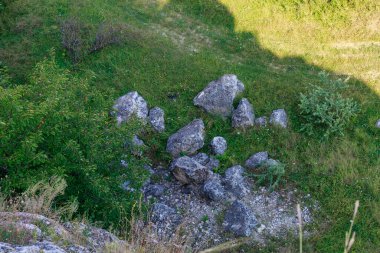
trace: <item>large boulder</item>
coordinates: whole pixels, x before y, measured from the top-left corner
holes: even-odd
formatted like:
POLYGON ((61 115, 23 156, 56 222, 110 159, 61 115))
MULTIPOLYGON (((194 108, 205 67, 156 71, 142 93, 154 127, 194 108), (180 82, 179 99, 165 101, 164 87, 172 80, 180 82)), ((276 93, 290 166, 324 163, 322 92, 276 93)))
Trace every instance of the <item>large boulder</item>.
POLYGON ((275 126, 278 126, 283 128, 287 128, 288 120, 287 115, 284 109, 278 109, 273 111, 270 117, 270 123, 275 126))
POLYGON ((204 146, 205 131, 204 122, 200 119, 196 119, 189 124, 182 128, 173 135, 169 137, 167 144, 167 150, 172 156, 177 157, 182 153, 188 155, 194 154, 198 150, 204 146))
POLYGON ((207 180, 210 174, 211 174, 208 168, 207 168, 188 156, 185 156, 178 158, 173 161, 170 166, 170 170, 171 170, 174 176, 180 183, 185 184, 190 184, 192 183, 197 184, 202 183, 206 180, 207 180))
POLYGON ((268 152, 266 151, 262 151, 264 152, 259 152, 254 154, 246 160, 245 165, 248 169, 253 169, 258 167, 262 164, 268 161, 268 152))
POLYGON ((247 195, 250 191, 248 187, 243 174, 244 174, 244 169, 241 165, 236 165, 226 170, 225 174, 225 178, 224 179, 226 187, 226 189, 232 192, 236 197, 241 198, 247 195))
POLYGON ((120 124, 124 122, 127 122, 134 116, 141 120, 145 123, 148 116, 148 105, 144 98, 139 95, 138 92, 134 91, 130 92, 123 96, 117 99, 113 107, 114 111, 115 112, 118 124, 120 124))
POLYGON ((233 109, 233 102, 236 96, 244 90, 244 84, 238 80, 236 75, 229 74, 221 76, 222 77, 209 83, 206 88, 199 93, 193 100, 195 106, 199 106, 203 108, 208 112, 212 114, 219 115, 223 117, 226 117, 230 115, 233 109))
POLYGON ((230 207, 226 212, 224 219, 223 226, 226 231, 234 233, 237 236, 251 236, 253 229, 259 224, 256 218, 249 208, 240 201, 236 200, 230 207))
POLYGON ((222 185, 220 177, 218 174, 213 174, 205 183, 203 187, 203 191, 206 196, 210 199, 216 201, 218 201, 224 198, 225 194, 225 191, 223 186, 222 185))
POLYGON ((227 148, 227 142, 223 137, 217 136, 212 139, 211 144, 212 152, 216 155, 220 155, 224 154, 227 148))
POLYGON ((255 118, 253 108, 249 101, 245 98, 243 98, 240 102, 237 108, 233 111, 232 118, 232 126, 235 128, 244 128, 249 127, 254 125, 254 120, 255 118))
POLYGON ((164 112, 161 108, 157 107, 153 107, 149 112, 149 121, 153 128, 158 132, 163 132, 165 129, 165 125, 164 112))

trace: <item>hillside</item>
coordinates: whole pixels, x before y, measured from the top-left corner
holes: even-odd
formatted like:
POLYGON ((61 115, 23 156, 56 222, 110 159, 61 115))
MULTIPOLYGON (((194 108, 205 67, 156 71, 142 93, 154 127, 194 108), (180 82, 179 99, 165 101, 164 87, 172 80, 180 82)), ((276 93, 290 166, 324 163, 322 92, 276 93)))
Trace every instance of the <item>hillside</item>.
MULTIPOLYGON (((308 208, 317 202, 318 208, 313 208, 313 220, 306 228, 312 232, 304 241, 304 252, 342 252, 355 201, 359 200, 361 204, 354 228, 356 239, 352 252, 376 252, 380 246, 380 128, 375 126, 380 118, 380 6, 377 0, 353 1, 343 0, 287 1, 222 0, 218 1, 141 0, 111 1, 1 0, 0 6, 0 189, 8 199, 42 180, 48 180, 53 176, 64 177, 68 185, 64 194, 54 202, 57 207, 74 200, 80 205, 75 218, 86 216, 90 223, 114 230, 123 238, 131 228, 124 222, 136 213, 136 206, 141 200, 139 190, 150 176, 146 166, 167 170, 174 159, 167 149, 168 139, 180 129, 197 119, 203 119, 205 132, 204 144, 195 151, 213 153, 209 144, 215 135, 224 137, 228 145, 226 152, 215 156, 220 163, 212 172, 226 179, 226 170, 236 165, 245 166, 247 159, 257 152, 266 151, 283 165, 285 172, 272 194, 297 193, 286 209, 290 215, 297 201, 308 208), (251 103, 256 117, 265 116, 269 119, 274 109, 285 109, 288 118, 287 128, 273 126, 233 128, 232 118, 214 115, 195 105, 193 99, 211 82, 226 74, 234 74, 245 89, 232 98, 235 109, 243 97, 251 103), (159 133, 135 120, 118 126, 112 111, 117 98, 136 90, 151 108, 160 107, 165 114, 165 130, 159 133), (317 117, 303 116, 301 97, 317 90, 316 85, 321 87, 322 98, 332 95, 328 105, 333 105, 339 120, 348 117, 337 125, 329 125, 334 110, 327 110, 326 122, 316 122, 317 117), (125 150, 125 143, 133 138, 136 133, 145 144, 143 150, 125 150), (126 169, 120 159, 129 164, 126 169), (310 196, 310 201, 304 201, 304 196, 310 196), (336 106, 334 101, 345 101, 336 106)), ((283 236, 259 246, 249 243, 241 249, 247 252, 295 252, 298 248, 297 236, 283 236)), ((258 186, 254 177, 251 190, 258 193, 261 186, 270 193, 268 179, 258 186)), ((313 101, 308 106, 323 112, 322 99, 313 101)), ((166 182, 174 197, 177 193, 171 184, 178 178, 166 182)), ((150 209, 152 203, 144 203, 140 209, 144 212, 150 209)), ((247 168, 248 175, 258 172, 247 168)))

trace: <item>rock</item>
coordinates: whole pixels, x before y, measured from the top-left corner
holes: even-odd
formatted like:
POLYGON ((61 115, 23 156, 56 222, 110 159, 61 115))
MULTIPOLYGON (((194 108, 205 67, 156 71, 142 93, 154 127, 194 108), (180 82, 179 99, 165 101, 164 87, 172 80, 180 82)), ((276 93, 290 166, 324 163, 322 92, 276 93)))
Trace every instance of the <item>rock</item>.
POLYGON ((123 168, 127 169, 129 165, 127 161, 123 160, 120 160, 120 164, 123 168))
POLYGON ((249 169, 253 169, 258 167, 263 163, 267 161, 268 161, 268 152, 266 151, 262 152, 260 152, 253 154, 247 161, 246 159, 245 166, 249 169))
POLYGON ((238 80, 236 75, 229 74, 221 76, 222 77, 209 83, 206 88, 199 93, 193 100, 195 106, 199 106, 205 109, 209 113, 226 117, 230 115, 233 109, 233 102, 236 96, 241 93, 244 89, 244 84, 238 80))
POLYGON ((184 156, 174 160, 170 166, 170 168, 174 176, 180 183, 185 184, 195 183, 196 184, 203 183, 208 177, 210 173, 210 172, 207 168, 188 156, 184 156))
POLYGON ((233 232, 237 236, 250 236, 253 230, 258 224, 256 217, 252 213, 250 209, 240 201, 236 200, 227 211, 224 218, 223 226, 225 230, 229 232, 233 232))
POLYGON ((254 124, 255 122, 255 125, 259 127, 263 127, 267 126, 267 117, 263 116, 262 117, 256 118, 254 124))
MULTIPOLYGON (((47 241, 44 241, 40 242, 36 242, 30 245, 18 246, 14 246, 10 244, 6 243, 0 242, 0 252, 8 253, 32 253, 36 252, 51 253, 66 253, 66 251, 62 248, 51 242, 47 241)), ((88 252, 90 251, 85 251, 88 252)))
POLYGON ((276 160, 272 159, 269 159, 263 163, 263 166, 270 167, 276 166, 280 164, 280 162, 276 160))
POLYGON ((130 186, 131 182, 129 180, 124 182, 123 183, 121 186, 122 189, 129 192, 133 192, 136 190, 130 186))
POLYGON ((287 115, 284 109, 277 109, 272 112, 270 119, 270 123, 275 126, 279 126, 283 128, 287 128, 288 121, 287 116, 287 115))
POLYGON ((240 102, 237 108, 233 111, 232 118, 232 126, 235 128, 244 128, 249 127, 254 125, 254 114, 252 105, 249 102, 246 98, 243 98, 240 102))
POLYGON ((165 186, 158 184, 152 184, 147 186, 144 192, 146 196, 151 196, 158 197, 164 194, 165 190, 165 186))
POLYGON ((203 191, 206 196, 210 199, 216 201, 222 200, 225 195, 225 191, 223 186, 222 185, 221 180, 219 175, 215 174, 213 176, 208 179, 205 183, 203 187, 203 191))
POLYGON ((153 128, 158 132, 163 132, 165 129, 165 125, 164 112, 161 108, 157 107, 153 107, 149 112, 149 121, 153 128))
POLYGON ((155 203, 153 207, 152 214, 152 221, 155 222, 161 222, 170 219, 170 216, 175 215, 176 213, 175 209, 172 208, 164 204, 160 203, 155 203))
POLYGON ((380 128, 380 118, 376 123, 376 127, 379 128, 380 128))
POLYGON ((216 155, 220 155, 224 154, 227 148, 227 142, 223 137, 217 136, 218 137, 214 137, 211 142, 212 152, 216 155))
POLYGON ((113 108, 115 112, 117 119, 118 124, 120 124, 124 122, 128 122, 131 118, 132 116, 136 116, 136 117, 144 122, 146 122, 146 121, 148 114, 148 106, 146 101, 135 91, 131 92, 130 92, 123 96, 117 99, 113 108))
POLYGON ((189 124, 182 128, 173 135, 169 137, 167 144, 167 150, 172 156, 177 157, 182 153, 189 155, 194 154, 198 150, 204 146, 205 131, 204 122, 200 119, 196 119, 189 124))
POLYGON ((191 157, 193 159, 202 165, 206 167, 210 170, 213 170, 219 167, 220 163, 217 159, 213 157, 209 157, 207 154, 203 153, 199 153, 191 157))
POLYGON ((126 145, 130 150, 133 155, 138 156, 142 156, 143 154, 143 148, 145 145, 143 141, 136 135, 134 135, 131 141, 127 142, 127 145, 126 145))
POLYGON ((241 198, 247 195, 250 191, 248 188, 243 175, 244 171, 243 167, 239 165, 236 165, 226 170, 228 171, 225 172, 225 177, 224 182, 225 180, 226 189, 232 192, 236 197, 241 198))

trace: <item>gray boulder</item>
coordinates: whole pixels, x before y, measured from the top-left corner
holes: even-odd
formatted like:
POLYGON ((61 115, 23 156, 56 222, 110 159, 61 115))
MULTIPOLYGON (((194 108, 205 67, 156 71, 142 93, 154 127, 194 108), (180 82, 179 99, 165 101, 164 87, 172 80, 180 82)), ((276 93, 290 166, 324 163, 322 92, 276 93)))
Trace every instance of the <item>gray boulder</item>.
POLYGON ((275 126, 279 126, 283 128, 287 128, 288 120, 287 115, 284 109, 278 109, 273 111, 270 117, 270 124, 271 124, 275 126))
POLYGON ((227 142, 223 137, 217 136, 218 137, 214 137, 211 142, 212 152, 216 155, 220 155, 224 154, 227 148, 227 142))
POLYGON ((225 194, 225 191, 223 186, 222 185, 221 180, 219 175, 215 174, 214 174, 206 181, 203 187, 203 191, 206 196, 210 199, 216 201, 218 201, 224 198, 225 194))
POLYGON ((161 108, 157 107, 153 107, 155 108, 150 109, 149 114, 149 121, 153 128, 158 132, 163 132, 165 129, 165 125, 164 112, 161 108))
POLYGON ((131 118, 132 116, 136 116, 136 117, 144 122, 146 122, 146 121, 148 114, 148 106, 146 101, 135 91, 131 92, 130 92, 123 96, 117 99, 113 107, 117 120, 118 124, 120 124, 124 122, 128 122, 131 118))
POLYGON ((253 108, 249 101, 245 98, 243 98, 240 102, 237 108, 233 111, 232 118, 232 127, 237 128, 244 128, 249 127, 254 125, 254 113, 253 108))
POLYGON ((238 80, 236 75, 229 74, 221 76, 222 77, 209 83, 205 89, 203 90, 193 99, 194 105, 199 106, 205 109, 209 113, 226 117, 230 115, 233 109, 233 102, 236 96, 241 93, 244 89, 244 84, 238 80))
POLYGON ((246 237, 251 235, 253 230, 258 224, 258 222, 256 218, 249 208, 240 201, 236 200, 233 203, 227 211, 224 218, 223 226, 226 231, 234 233, 237 236, 244 236, 246 237))
POLYGON ((211 157, 204 153, 199 153, 191 157, 193 159, 210 170, 213 170, 219 167, 220 163, 219 160, 214 157, 211 157))
POLYGON ((182 153, 189 155, 194 154, 198 150, 204 146, 205 131, 204 122, 200 119, 196 119, 189 124, 182 128, 174 134, 170 136, 168 140, 166 149, 172 156, 177 157, 182 153))
POLYGON ((245 181, 245 179, 243 175, 244 173, 244 169, 241 165, 236 165, 226 170, 225 175, 224 181, 226 186, 226 189, 232 192, 236 197, 241 198, 247 195, 250 191, 245 181))
POLYGON ((152 221, 155 222, 160 222, 168 220, 172 217, 170 216, 176 215, 176 213, 175 209, 168 206, 162 203, 155 203, 152 210, 152 221))
POLYGON ((380 118, 376 123, 376 127, 379 128, 380 128, 380 118))
POLYGON ((266 151, 262 152, 260 152, 253 154, 247 161, 246 159, 245 166, 249 169, 253 169, 258 167, 265 162, 269 161, 268 160, 268 152, 266 151))
POLYGON ((267 126, 267 117, 263 116, 262 117, 256 118, 254 122, 256 126, 260 127, 264 127, 267 126))
POLYGON ((188 184, 192 183, 197 184, 202 183, 206 180, 207 180, 210 174, 210 172, 207 168, 188 156, 184 156, 179 158, 178 158, 173 161, 170 166, 170 170, 171 170, 174 176, 180 183, 184 184, 188 184))

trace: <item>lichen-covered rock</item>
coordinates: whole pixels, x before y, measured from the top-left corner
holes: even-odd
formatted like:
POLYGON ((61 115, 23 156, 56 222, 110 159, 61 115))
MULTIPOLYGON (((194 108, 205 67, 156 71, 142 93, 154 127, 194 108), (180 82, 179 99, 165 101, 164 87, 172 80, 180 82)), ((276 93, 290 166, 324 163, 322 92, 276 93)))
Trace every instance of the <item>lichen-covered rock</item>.
POLYGON ((246 237, 251 235, 253 230, 258 224, 258 222, 256 218, 249 208, 240 201, 236 200, 226 212, 224 219, 223 226, 225 230, 229 232, 233 232, 237 236, 244 236, 246 237))
POLYGON ((217 136, 218 137, 214 137, 211 142, 212 152, 216 155, 220 155, 224 154, 227 148, 227 142, 223 137, 217 136))
POLYGON ((284 109, 277 109, 272 112, 270 119, 270 124, 274 125, 275 126, 279 126, 283 128, 287 128, 288 120, 287 115, 284 109))
POLYGON ((254 117, 255 119, 253 108, 249 101, 245 98, 243 98, 240 102, 237 108, 233 111, 232 118, 232 126, 235 128, 246 128, 254 125, 254 117))
POLYGON ((221 180, 219 175, 215 174, 214 174, 206 181, 203 187, 203 191, 206 196, 210 199, 216 201, 218 201, 224 198, 225 196, 225 191, 223 186, 222 185, 221 180))
POLYGON ((264 152, 259 152, 254 154, 246 160, 245 165, 248 169, 253 169, 259 167, 260 165, 268 160, 268 152, 266 151, 262 151, 264 152))
POLYGON ((210 174, 210 170, 193 159, 187 156, 183 156, 183 157, 178 158, 173 161, 170 166, 170 168, 174 176, 180 183, 184 184, 188 184, 192 183, 197 184, 202 183, 206 180, 207 180, 210 174))
POLYGON ((214 157, 211 157, 204 153, 199 153, 190 157, 207 168, 212 171, 213 170, 219 167, 220 163, 219 160, 214 157))
POLYGON ((233 109, 233 102, 236 96, 241 93, 244 89, 244 84, 238 80, 236 75, 228 74, 223 76, 217 80, 210 82, 205 89, 200 92, 193 100, 195 106, 199 106, 203 108, 208 112, 215 115, 219 115, 223 117, 226 117, 230 115, 233 109))
POLYGON ((146 101, 136 91, 132 91, 134 92, 130 92, 123 96, 117 99, 113 108, 116 115, 117 120, 118 124, 120 124, 124 122, 128 122, 131 118, 133 116, 134 116, 146 123, 146 120, 148 116, 148 106, 146 101))
POLYGON ((153 128, 158 132, 164 132, 165 130, 165 125, 164 112, 161 108, 157 107, 153 107, 155 108, 150 109, 149 114, 149 121, 153 128))
POLYGON ((155 222, 161 222, 170 219, 170 217, 176 214, 176 210, 164 204, 160 203, 155 203, 152 210, 152 221, 155 222))
POLYGON ((177 157, 182 153, 188 155, 194 154, 198 150, 204 146, 205 131, 204 122, 200 119, 196 119, 189 124, 182 128, 174 134, 170 136, 168 140, 166 149, 172 156, 177 157))
POLYGON ((254 124, 255 122, 255 125, 259 127, 263 127, 267 126, 267 117, 263 116, 262 117, 256 118, 254 124))
POLYGON ((236 165, 226 170, 225 175, 224 181, 226 186, 226 189, 232 192, 236 197, 241 198, 247 195, 250 191, 245 181, 245 179, 243 175, 244 171, 243 167, 239 165, 236 165))

